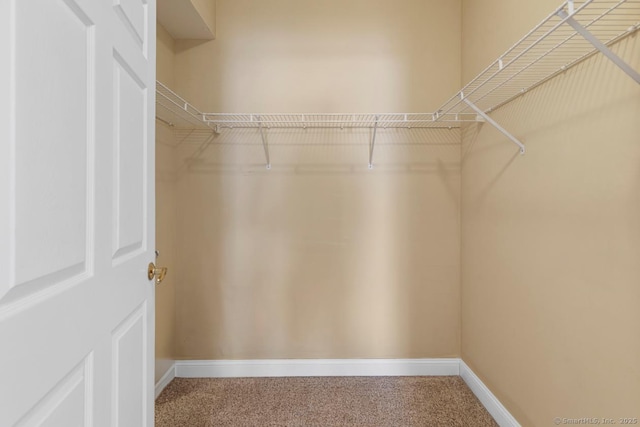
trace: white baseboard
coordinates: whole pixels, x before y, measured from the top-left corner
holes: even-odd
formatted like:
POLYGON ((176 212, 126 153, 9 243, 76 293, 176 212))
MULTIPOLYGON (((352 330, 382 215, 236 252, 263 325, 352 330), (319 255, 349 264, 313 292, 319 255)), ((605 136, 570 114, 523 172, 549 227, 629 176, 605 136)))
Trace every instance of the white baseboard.
POLYGON ((164 389, 176 376, 176 367, 173 363, 171 366, 155 385, 155 399, 157 399, 160 394, 164 389))
POLYGON ((464 361, 460 360, 460 375, 468 386, 473 392, 478 399, 492 416, 500 427, 520 427, 520 425, 517 421, 508 411, 486 386, 466 364, 464 361))
POLYGON ((452 358, 448 359, 333 359, 257 360, 217 360, 195 361, 176 361, 176 376, 185 378, 204 377, 220 378, 225 377, 293 377, 304 376, 308 377, 323 376, 450 376, 459 375, 459 359, 452 358))
POLYGON ((302 377, 337 376, 460 376, 496 421, 500 427, 521 427, 518 422, 464 362, 458 358, 436 358, 432 359, 290 359, 268 360, 184 360, 175 362, 175 369, 171 369, 156 385, 156 397, 174 377, 185 378, 232 378, 255 377, 302 377))

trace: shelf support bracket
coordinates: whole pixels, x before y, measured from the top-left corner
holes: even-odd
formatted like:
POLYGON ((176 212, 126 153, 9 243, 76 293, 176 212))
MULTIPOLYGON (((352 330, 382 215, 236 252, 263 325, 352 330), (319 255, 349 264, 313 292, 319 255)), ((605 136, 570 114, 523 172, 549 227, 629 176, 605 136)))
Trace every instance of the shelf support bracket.
POLYGON ((268 142, 266 137, 262 123, 261 116, 258 117, 259 123, 259 129, 261 137, 266 160, 266 167, 269 171, 271 168, 269 149, 268 142))
POLYGON ((520 148, 520 154, 525 154, 525 146, 519 140, 500 125, 483 111, 470 101, 464 97, 461 92, 460 96, 463 102, 464 102, 485 120, 493 126, 508 138, 520 148))
POLYGON ((556 13, 561 18, 586 40, 602 53, 640 85, 640 74, 636 71, 628 64, 618 56, 583 26, 579 23, 568 13, 564 10, 561 10, 556 13))
POLYGON ((373 153, 374 151, 377 132, 379 117, 380 116, 375 116, 375 122, 373 132, 372 139, 369 145, 369 162, 368 167, 369 169, 373 169, 373 153))

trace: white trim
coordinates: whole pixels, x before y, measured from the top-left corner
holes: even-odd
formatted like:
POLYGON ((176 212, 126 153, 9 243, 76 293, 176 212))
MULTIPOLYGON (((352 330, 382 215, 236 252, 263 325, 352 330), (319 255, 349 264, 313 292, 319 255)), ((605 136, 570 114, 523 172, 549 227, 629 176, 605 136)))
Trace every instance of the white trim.
POLYGON ((162 390, 174 377, 185 378, 232 378, 255 377, 303 377, 328 376, 460 376, 491 415, 501 427, 521 427, 518 422, 467 365, 460 358, 436 358, 432 359, 290 359, 256 360, 190 360, 176 361, 174 365, 156 385, 156 398, 162 390))
POLYGON ((160 379, 155 386, 155 399, 157 399, 160 394, 165 388, 176 376, 176 364, 174 363, 160 379))
POLYGON ((521 427, 518 422, 477 376, 466 364, 464 361, 460 360, 460 375, 462 378, 478 399, 492 416, 500 427, 521 427))
POLYGON ((344 376, 455 376, 459 375, 460 360, 456 358, 444 358, 440 359, 298 359, 268 360, 212 360, 190 361, 176 361, 176 377, 192 378, 255 377, 344 376))

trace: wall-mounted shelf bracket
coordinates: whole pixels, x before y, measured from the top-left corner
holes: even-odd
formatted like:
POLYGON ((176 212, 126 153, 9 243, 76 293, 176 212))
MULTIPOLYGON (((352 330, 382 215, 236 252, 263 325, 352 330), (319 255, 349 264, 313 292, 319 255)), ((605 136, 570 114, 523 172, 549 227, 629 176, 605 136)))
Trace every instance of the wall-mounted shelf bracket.
POLYGON ((573 18, 574 10, 573 1, 568 1, 569 12, 562 9, 557 12, 557 15, 575 30, 580 35, 608 58, 617 66, 621 69, 639 84, 640 84, 640 74, 636 71, 628 64, 613 52, 603 43, 591 33, 588 29, 583 26, 573 18))
POLYGON ((373 129, 373 133, 371 141, 369 145, 369 162, 368 167, 369 169, 373 169, 373 153, 374 151, 377 132, 379 118, 380 117, 376 115, 375 117, 375 121, 373 129))
POLYGON ((259 124, 259 129, 262 141, 264 151, 266 160, 266 167, 269 171, 271 168, 268 142, 264 132, 264 128, 262 122, 262 120, 260 116, 258 116, 259 124))
POLYGON ((461 100, 465 103, 487 122, 489 123, 508 138, 520 148, 520 154, 525 154, 525 146, 519 140, 500 125, 494 120, 490 117, 473 103, 464 97, 464 93, 460 92, 460 96, 461 100))

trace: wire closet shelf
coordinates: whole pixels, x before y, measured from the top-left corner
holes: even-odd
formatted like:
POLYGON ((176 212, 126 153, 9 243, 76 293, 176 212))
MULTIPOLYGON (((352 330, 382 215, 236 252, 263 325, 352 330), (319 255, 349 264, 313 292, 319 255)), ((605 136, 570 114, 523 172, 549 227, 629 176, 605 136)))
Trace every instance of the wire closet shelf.
POLYGON ((166 86, 160 82, 156 80, 156 118, 165 124, 175 129, 186 130, 206 130, 211 131, 213 129, 205 119, 205 115, 166 86))
POLYGON ((434 113, 423 113, 321 114, 317 113, 299 114, 203 113, 161 83, 157 82, 156 93, 157 117, 163 122, 178 129, 192 129, 218 132, 222 129, 245 128, 256 128, 262 131, 273 128, 367 128, 376 130, 386 128, 457 128, 466 122, 487 121, 503 133, 524 151, 524 145, 487 115, 493 111, 588 58, 598 52, 602 52, 640 85, 640 74, 615 55, 608 47, 640 30, 640 0, 567 0, 540 23, 447 101, 434 113))
POLYGON ((587 0, 580 2, 566 1, 557 9, 453 96, 438 110, 441 114, 469 113, 473 111, 463 99, 470 101, 484 112, 488 113, 502 106, 586 59, 599 51, 590 41, 579 33, 571 24, 574 20, 605 45, 610 45, 635 32, 640 29, 640 0, 587 0))

